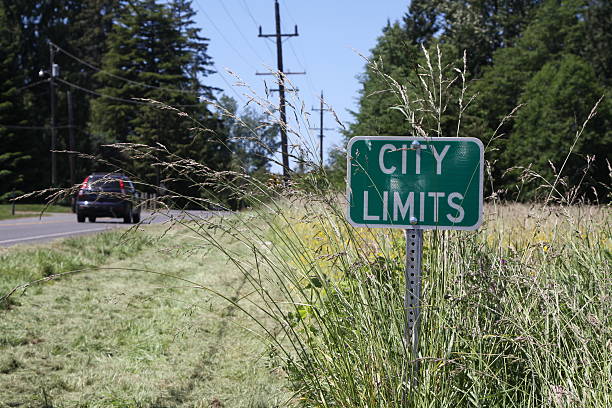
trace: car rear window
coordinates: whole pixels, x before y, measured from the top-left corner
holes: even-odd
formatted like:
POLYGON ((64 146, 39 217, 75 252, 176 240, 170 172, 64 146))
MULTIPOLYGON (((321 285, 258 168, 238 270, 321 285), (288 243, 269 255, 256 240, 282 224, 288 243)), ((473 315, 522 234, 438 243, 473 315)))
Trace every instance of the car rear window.
MULTIPOLYGON (((105 177, 101 176, 91 176, 88 181, 90 188, 100 189, 105 190, 120 190, 121 186, 120 179, 109 176, 105 177)), ((125 187, 129 188, 131 184, 129 181, 122 179, 125 187)))

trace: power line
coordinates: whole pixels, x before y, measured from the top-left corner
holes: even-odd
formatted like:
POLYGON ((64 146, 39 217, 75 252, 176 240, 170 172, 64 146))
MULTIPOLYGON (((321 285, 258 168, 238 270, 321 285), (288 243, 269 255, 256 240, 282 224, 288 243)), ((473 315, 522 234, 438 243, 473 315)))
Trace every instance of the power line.
MULTIPOLYGON (((151 106, 156 104, 150 102, 145 102, 136 100, 132 100, 114 96, 103 94, 80 86, 56 77, 56 80, 66 85, 71 87, 100 97, 119 101, 132 104, 147 105, 151 106)), ((190 104, 186 105, 168 105, 174 107, 194 107, 203 106, 200 104, 190 104)))
MULTIPOLYGON (((295 50, 295 49, 292 43, 290 42, 289 44, 290 48, 298 63, 302 68, 303 70, 310 71, 306 65, 302 61, 295 50)), ((315 85, 311 80, 309 75, 307 75, 306 78, 309 86, 312 92, 313 97, 317 93, 315 85)), ((288 6, 284 3, 283 2, 283 6, 289 17, 294 23, 295 24, 297 24, 294 18, 293 18, 288 6)))
POLYGON ((98 92, 88 89, 72 83, 59 78, 57 78, 57 82, 58 81, 66 85, 71 87, 100 97, 119 101, 132 104, 146 105, 150 105, 150 103, 126 99, 118 97, 102 94, 98 92))
POLYGON ((72 54, 55 44, 51 43, 55 48, 67 56, 88 67, 98 72, 100 72, 114 78, 136 85, 152 89, 157 89, 164 90, 172 92, 176 92, 192 94, 199 96, 202 93, 193 91, 157 86, 152 85, 132 80, 112 73, 102 69, 72 54))
MULTIPOLYGON (((254 24, 256 28, 259 27, 259 24, 253 15, 249 7, 247 2, 244 0, 242 0, 242 4, 243 4, 247 12, 254 24)), ((268 50, 271 56, 274 56, 274 54, 268 43, 269 42, 265 42, 266 47, 268 50)))
MULTIPOLYGON (((55 48, 67 56, 84 65, 98 72, 100 72, 114 78, 136 85, 152 89, 157 89, 161 90, 191 94, 198 96, 200 96, 202 92, 197 92, 186 90, 156 86, 129 79, 112 73, 102 69, 78 57, 55 44, 52 44, 55 48)), ((221 72, 213 62, 212 65, 216 72, 221 78, 232 90, 236 95, 240 99, 244 102, 244 98, 235 91, 221 72)), ((85 92, 95 92, 90 90, 85 90, 85 92)), ((197 106, 195 105, 180 105, 183 106, 197 106)), ((116 98, 107 95, 108 98, 116 98)), ((33 86, 39 83, 28 85, 33 86)), ((130 101, 128 102, 132 103, 135 101, 130 101)))
POLYGON ((210 22, 213 27, 220 35, 223 39, 238 56, 248 65, 253 69, 256 69, 234 46, 225 36, 222 31, 218 28, 214 22, 207 14, 201 6, 197 0, 194 2, 206 19, 210 22))
POLYGON ((235 28, 248 46, 263 64, 263 60, 255 49, 251 44, 243 33, 239 26, 234 19, 231 14, 226 7, 223 0, 218 0, 225 12, 227 14, 235 28))
MULTIPOLYGON (((50 130, 52 126, 42 126, 10 125, 4 125, 0 124, 0 128, 13 129, 35 130, 50 130)), ((56 129, 66 129, 72 127, 71 125, 63 125, 59 126, 55 126, 56 129)))
MULTIPOLYGON (((241 54, 225 36, 222 31, 218 28, 214 22, 207 14, 197 0, 193 1, 197 7, 204 16, 211 24, 213 27, 219 34, 222 38, 239 57, 249 66, 254 69, 254 66, 241 54)), ((245 103, 244 97, 240 95, 228 81, 225 77, 221 70, 220 71, 213 62, 213 66, 223 81, 242 102, 245 103)))
POLYGON ((234 87, 228 81, 218 68, 213 63, 213 67, 217 70, 217 72, 221 78, 228 87, 230 89, 231 89, 234 94, 244 103, 245 101, 244 97, 237 92, 234 87))
POLYGON ((43 80, 38 81, 24 86, 17 89, 17 91, 22 91, 29 88, 43 83, 47 83, 48 81, 47 79, 43 79, 43 80))

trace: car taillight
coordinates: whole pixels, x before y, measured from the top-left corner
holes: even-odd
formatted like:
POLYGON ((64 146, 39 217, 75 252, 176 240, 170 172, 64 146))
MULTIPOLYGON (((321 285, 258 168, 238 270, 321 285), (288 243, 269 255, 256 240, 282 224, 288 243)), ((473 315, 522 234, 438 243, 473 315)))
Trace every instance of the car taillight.
POLYGON ((81 196, 85 194, 83 190, 87 188, 88 184, 89 175, 84 180, 82 184, 78 193, 79 196, 81 196))
POLYGON ((119 180, 120 189, 122 193, 126 192, 124 190, 124 182, 123 180, 119 180))

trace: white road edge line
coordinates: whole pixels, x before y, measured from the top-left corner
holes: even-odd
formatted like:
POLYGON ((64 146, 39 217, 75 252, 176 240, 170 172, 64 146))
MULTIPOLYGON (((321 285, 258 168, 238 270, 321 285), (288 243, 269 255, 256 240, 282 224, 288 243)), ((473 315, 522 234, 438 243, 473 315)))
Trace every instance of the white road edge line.
POLYGON ((0 244, 11 243, 45 238, 62 236, 67 235, 83 233, 87 232, 102 231, 108 229, 110 229, 106 227, 102 228, 99 228, 83 230, 74 231, 59 233, 50 234, 34 236, 22 238, 5 240, 0 242, 0 244))

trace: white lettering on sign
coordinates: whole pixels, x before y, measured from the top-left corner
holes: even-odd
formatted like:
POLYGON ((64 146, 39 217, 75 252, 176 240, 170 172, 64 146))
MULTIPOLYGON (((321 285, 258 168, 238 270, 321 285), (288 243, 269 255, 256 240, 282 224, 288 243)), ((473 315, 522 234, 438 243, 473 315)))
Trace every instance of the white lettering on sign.
POLYGON ((383 220, 388 220, 388 193, 389 192, 385 191, 383 193, 383 212, 382 217, 383 215, 383 220))
MULTIPOLYGON (((390 215, 393 222, 409 221, 414 216, 415 210, 415 192, 409 192, 405 198, 398 192, 392 192, 392 199, 389 191, 383 191, 381 195, 375 192, 371 192, 375 195, 382 198, 382 214, 370 214, 369 190, 363 191, 363 219, 369 221, 388 220, 390 215), (393 208, 390 213, 390 206, 393 208)), ((464 199, 463 195, 458 192, 452 192, 446 198, 446 193, 442 192, 419 192, 419 222, 425 222, 426 210, 431 209, 430 213, 434 222, 439 222, 441 205, 440 204, 440 199, 447 198, 446 203, 453 211, 445 215, 452 223, 460 223, 465 218, 465 211, 460 202, 464 199), (432 201, 426 203, 426 197, 432 198, 432 201)))
POLYGON ((424 222, 425 218, 425 194, 424 192, 420 192, 420 213, 419 220, 420 222, 424 222))
POLYGON ((434 217, 433 216, 434 222, 438 222, 439 218, 438 216, 439 210, 439 198, 445 197, 445 193, 441 192, 431 192, 427 194, 429 195, 427 196, 435 198, 434 199, 434 203, 433 207, 434 217))
POLYGON ((452 201, 456 198, 460 200, 464 199, 463 195, 457 192, 454 192, 448 195, 448 205, 452 208, 458 211, 458 216, 454 217, 447 213, 447 218, 454 223, 458 223, 462 221, 464 217, 465 213, 462 206, 452 201))
POLYGON ((371 221, 375 221, 380 219, 380 217, 376 215, 369 215, 368 212, 368 191, 364 191, 364 212, 363 219, 366 220, 371 221))
MULTIPOLYGON (((422 145, 415 149, 415 175, 421 175, 421 151, 430 148, 432 151, 436 164, 436 174, 438 175, 442 174, 442 163, 451 146, 449 145, 444 145, 442 151, 438 152, 434 145, 422 145)), ((398 150, 393 144, 384 144, 379 151, 379 166, 381 171, 385 174, 394 174, 397 170, 396 166, 387 167, 385 163, 385 154, 388 152, 394 152, 398 150)), ((413 149, 408 149, 408 145, 402 145, 401 152, 401 168, 400 170, 401 174, 407 174, 407 167, 408 151, 413 149)))
POLYGON ((433 152, 435 160, 436 160, 436 174, 441 174, 442 170, 442 161, 444 158, 450 147, 450 145, 445 145, 441 153, 439 155, 434 145, 430 145, 431 148, 433 152))
POLYGON ((379 165, 382 172, 386 174, 392 174, 395 172, 396 168, 397 167, 393 166, 389 168, 385 167, 384 160, 384 156, 386 151, 391 150, 395 151, 396 150, 394 145, 390 144, 383 145, 379 153, 379 165))
POLYGON ((398 209, 401 213, 402 219, 406 219, 406 213, 410 208, 410 217, 414 217, 414 192, 409 193, 405 203, 403 203, 401 198, 399 192, 394 192, 393 213, 393 220, 396 221, 398 220, 398 209))

